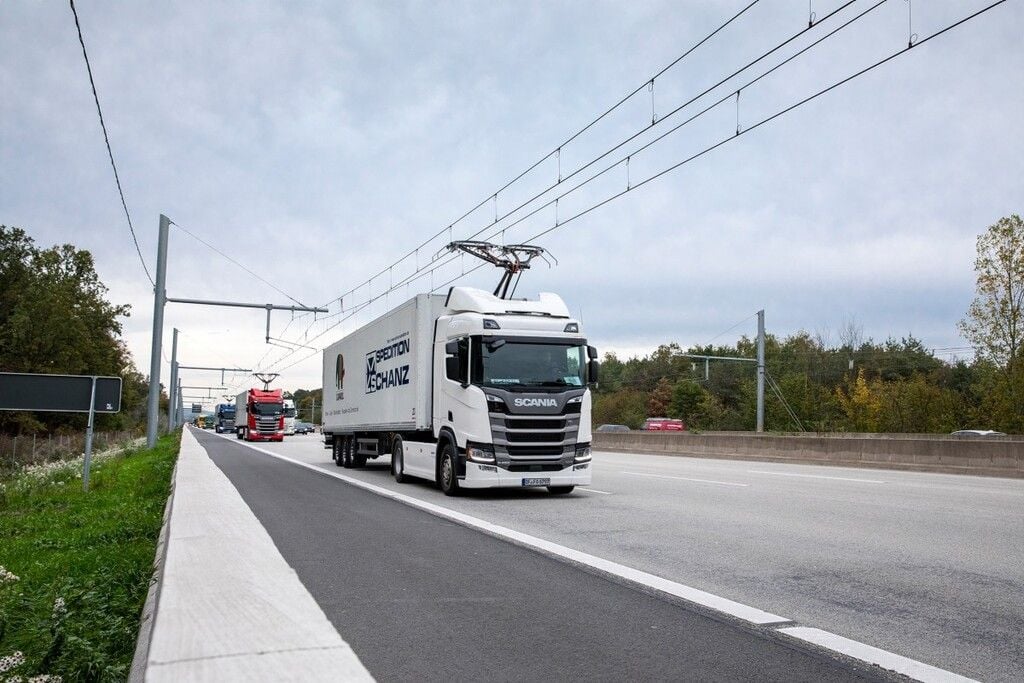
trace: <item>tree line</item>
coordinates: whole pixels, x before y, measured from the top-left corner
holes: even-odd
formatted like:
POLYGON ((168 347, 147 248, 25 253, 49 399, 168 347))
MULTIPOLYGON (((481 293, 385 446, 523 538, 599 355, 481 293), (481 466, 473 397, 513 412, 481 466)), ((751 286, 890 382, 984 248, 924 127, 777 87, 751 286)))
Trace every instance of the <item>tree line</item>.
MULTIPOLYGON (((96 416, 96 429, 101 430, 132 430, 144 424, 148 381, 137 369, 122 337, 121 320, 129 316, 130 306, 109 302, 107 288, 100 279, 91 253, 68 244, 41 249, 23 229, 0 225, 0 371, 31 373, 122 376, 122 409, 118 414, 96 416)), ((85 414, 10 412, 0 411, 0 433, 18 434, 84 430, 87 419, 85 414)))
MULTIPOLYGON (((842 329, 838 343, 803 331, 781 338, 766 335, 766 373, 783 398, 766 388, 765 428, 772 431, 816 431, 940 433, 969 428, 994 429, 1010 433, 1024 433, 1024 222, 1015 214, 997 222, 977 239, 976 296, 958 327, 974 348, 967 358, 948 357, 927 348, 913 336, 883 341, 863 340, 859 327, 852 321, 842 329)), ((756 365, 712 360, 705 371, 704 362, 688 359, 684 354, 755 358, 755 340, 743 336, 735 345, 697 346, 685 350, 676 344, 664 344, 648 356, 623 360, 610 353, 604 356, 600 384, 594 396, 594 424, 613 423, 638 428, 647 417, 681 417, 692 430, 753 430, 756 423, 756 365)))

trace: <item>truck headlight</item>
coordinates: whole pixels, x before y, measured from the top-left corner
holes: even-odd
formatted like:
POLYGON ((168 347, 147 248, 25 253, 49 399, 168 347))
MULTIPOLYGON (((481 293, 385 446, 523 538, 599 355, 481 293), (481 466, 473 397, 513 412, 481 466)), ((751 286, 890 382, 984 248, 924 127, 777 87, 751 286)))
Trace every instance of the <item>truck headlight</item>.
POLYGON ((466 450, 466 456, 469 461, 480 463, 494 464, 496 462, 493 447, 479 444, 468 444, 466 450))
POLYGON ((582 462, 589 462, 592 458, 592 454, 591 447, 588 443, 583 445, 577 445, 575 453, 575 462, 579 463, 582 462))

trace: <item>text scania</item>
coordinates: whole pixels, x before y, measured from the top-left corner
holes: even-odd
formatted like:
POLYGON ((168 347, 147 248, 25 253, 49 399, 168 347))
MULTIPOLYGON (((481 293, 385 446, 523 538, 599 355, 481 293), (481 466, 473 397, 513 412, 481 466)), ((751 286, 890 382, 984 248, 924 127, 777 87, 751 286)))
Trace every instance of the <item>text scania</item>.
POLYGON ((517 407, 556 407, 558 404, 557 400, 553 398, 515 398, 512 403, 517 407))
POLYGON ((366 385, 365 392, 370 393, 399 386, 408 385, 410 381, 409 374, 411 367, 407 364, 392 368, 378 370, 378 364, 407 354, 410 350, 410 343, 409 339, 403 339, 366 354, 366 385))

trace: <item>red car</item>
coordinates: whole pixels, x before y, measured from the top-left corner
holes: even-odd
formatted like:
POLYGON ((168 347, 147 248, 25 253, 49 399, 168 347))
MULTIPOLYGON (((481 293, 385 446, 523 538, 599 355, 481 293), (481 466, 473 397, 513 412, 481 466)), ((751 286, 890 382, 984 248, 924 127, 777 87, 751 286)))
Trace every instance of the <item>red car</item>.
POLYGON ((641 430, 648 431, 686 431, 686 426, 682 420, 666 418, 648 418, 641 427, 641 430))

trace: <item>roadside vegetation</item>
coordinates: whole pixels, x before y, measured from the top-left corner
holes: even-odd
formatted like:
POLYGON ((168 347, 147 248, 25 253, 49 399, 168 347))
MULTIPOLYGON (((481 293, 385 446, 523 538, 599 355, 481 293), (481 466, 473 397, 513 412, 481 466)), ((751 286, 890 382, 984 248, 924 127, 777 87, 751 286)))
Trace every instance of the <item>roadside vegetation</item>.
POLYGON ((89 494, 82 491, 81 458, 26 466, 0 477, 0 681, 122 681, 128 677, 143 605, 151 581, 155 551, 180 440, 180 432, 162 437, 151 451, 137 446, 97 453, 92 465, 89 494))
MULTIPOLYGON (((800 332, 781 339, 769 334, 766 341, 766 369, 806 431, 947 433, 957 429, 977 428, 1024 434, 1024 221, 1015 215, 1000 220, 977 238, 976 297, 958 327, 972 346, 959 349, 929 349, 911 335, 881 342, 863 338, 861 328, 851 319, 832 340, 829 334, 800 332)), ((682 418, 692 430, 753 430, 755 421, 756 379, 753 364, 711 362, 706 378, 703 362, 686 358, 682 353, 755 358, 756 340, 744 336, 734 345, 696 346, 685 350, 676 344, 664 344, 649 356, 622 360, 609 353, 603 358, 600 386, 594 399, 594 424, 615 423, 638 428, 647 416, 682 418)), ((799 428, 777 396, 766 388, 766 428, 773 431, 795 431, 799 428)))

